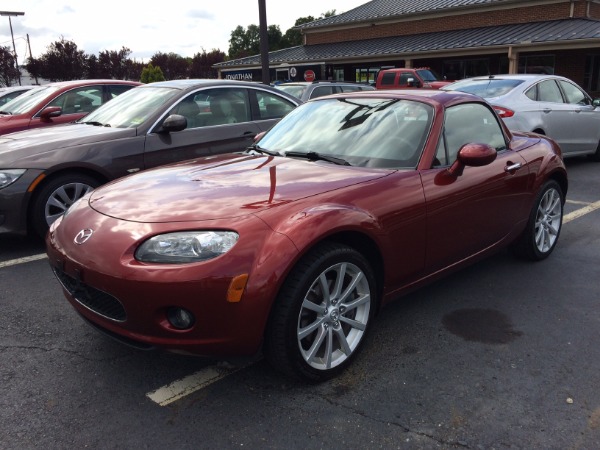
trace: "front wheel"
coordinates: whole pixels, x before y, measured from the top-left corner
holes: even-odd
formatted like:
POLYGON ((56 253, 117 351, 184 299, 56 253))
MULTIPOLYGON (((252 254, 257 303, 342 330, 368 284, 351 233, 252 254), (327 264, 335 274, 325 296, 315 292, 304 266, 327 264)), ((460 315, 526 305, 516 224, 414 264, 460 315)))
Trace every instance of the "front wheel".
POLYGON ((266 331, 264 349, 266 359, 277 369, 289 375, 309 381, 323 381, 336 375, 348 365, 357 353, 374 316, 377 294, 375 278, 367 260, 355 250, 344 245, 331 243, 319 246, 304 257, 291 272, 275 302, 266 331))
POLYGON ((49 226, 57 219, 64 214, 73 203, 95 188, 99 186, 100 182, 96 179, 88 175, 75 173, 61 175, 49 181, 48 183, 41 187, 34 200, 31 212, 31 226, 34 232, 39 236, 43 238, 48 230, 49 226))
POLYGON ((592 161, 596 162, 600 162, 600 141, 595 152, 587 156, 592 161))
POLYGON ((538 194, 535 201, 525 230, 518 240, 514 243, 513 248, 514 252, 519 256, 530 260, 537 261, 544 259, 549 256, 555 247, 559 237, 562 226, 564 198, 562 190, 556 181, 550 180, 543 185, 538 194))

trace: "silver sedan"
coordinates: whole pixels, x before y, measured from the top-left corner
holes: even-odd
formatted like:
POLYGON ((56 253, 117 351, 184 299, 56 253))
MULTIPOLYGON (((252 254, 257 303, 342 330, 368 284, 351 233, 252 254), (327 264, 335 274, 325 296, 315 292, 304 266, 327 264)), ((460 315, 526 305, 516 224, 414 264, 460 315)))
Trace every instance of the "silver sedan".
POLYGON ((587 155, 595 161, 600 161, 600 99, 593 100, 582 88, 572 81, 564 77, 553 75, 541 75, 520 74, 516 75, 492 75, 461 80, 444 87, 443 90, 455 90, 475 94, 486 99, 496 110, 510 130, 534 132, 552 137, 560 146, 564 157, 587 155))

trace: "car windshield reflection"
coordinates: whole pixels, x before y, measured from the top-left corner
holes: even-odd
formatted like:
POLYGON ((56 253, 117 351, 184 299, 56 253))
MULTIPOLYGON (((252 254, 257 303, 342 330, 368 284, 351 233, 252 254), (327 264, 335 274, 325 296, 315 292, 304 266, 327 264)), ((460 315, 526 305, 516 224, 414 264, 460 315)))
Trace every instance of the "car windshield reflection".
POLYGON ((340 98, 310 102, 299 107, 288 115, 267 134, 260 142, 261 147, 283 154, 293 155, 315 153, 341 159, 353 166, 383 168, 416 168, 420 156, 431 126, 433 111, 429 105, 412 100, 352 98, 340 98))
POLYGON ((43 99, 50 94, 59 90, 59 87, 41 86, 26 92, 2 106, 2 111, 9 114, 16 115, 25 113, 29 111, 43 99))

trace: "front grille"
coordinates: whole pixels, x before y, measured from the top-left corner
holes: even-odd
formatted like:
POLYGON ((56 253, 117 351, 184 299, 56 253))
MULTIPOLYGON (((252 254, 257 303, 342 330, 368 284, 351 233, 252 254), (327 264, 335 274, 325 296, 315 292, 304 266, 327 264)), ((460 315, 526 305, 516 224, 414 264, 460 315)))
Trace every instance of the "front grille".
POLYGON ((122 322, 126 320, 126 314, 125 309, 119 300, 108 294, 92 287, 79 280, 67 275, 64 271, 57 267, 53 267, 54 274, 63 286, 74 298, 80 304, 90 310, 104 317, 115 321, 122 322))

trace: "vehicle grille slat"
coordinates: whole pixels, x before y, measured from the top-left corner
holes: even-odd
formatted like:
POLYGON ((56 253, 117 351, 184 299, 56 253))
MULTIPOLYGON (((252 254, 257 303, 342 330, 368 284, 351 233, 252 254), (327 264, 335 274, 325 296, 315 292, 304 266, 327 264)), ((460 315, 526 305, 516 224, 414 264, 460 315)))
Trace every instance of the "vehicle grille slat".
POLYGON ((55 275, 64 288, 69 292, 78 303, 90 310, 108 319, 120 322, 124 322, 126 318, 125 308, 119 300, 109 294, 94 288, 68 275, 61 269, 53 267, 53 271, 55 275))

